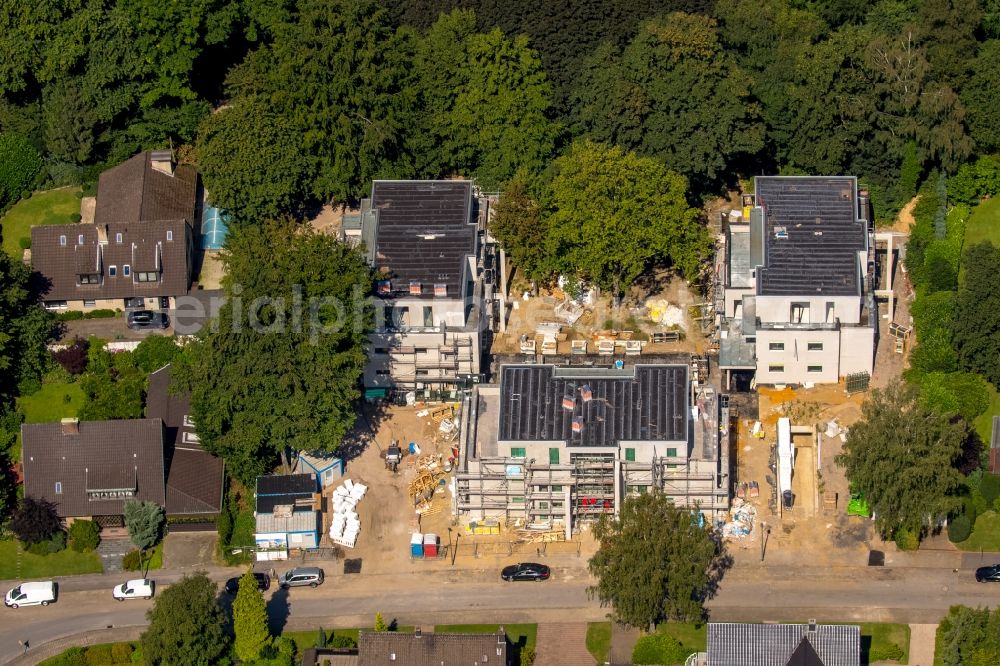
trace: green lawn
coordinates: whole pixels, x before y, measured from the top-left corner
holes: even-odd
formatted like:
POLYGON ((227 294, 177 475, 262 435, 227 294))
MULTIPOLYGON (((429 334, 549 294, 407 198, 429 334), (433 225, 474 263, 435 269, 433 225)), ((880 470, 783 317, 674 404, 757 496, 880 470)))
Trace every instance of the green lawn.
POLYGON ((587 649, 599 664, 603 664, 608 658, 610 650, 611 640, 611 622, 593 622, 588 624, 586 639, 587 649))
POLYGON ((967 222, 964 241, 964 246, 967 247, 982 241, 989 241, 1000 248, 1000 198, 994 197, 980 204, 974 208, 967 222))
POLYGON ((1000 552, 1000 515, 993 511, 987 511, 977 517, 972 533, 968 539, 955 545, 962 550, 969 551, 977 551, 1000 552))
POLYGON ((154 570, 161 569, 163 565, 163 553, 164 545, 162 541, 151 550, 149 557, 150 557, 148 570, 150 571, 154 570))
POLYGON ((879 660, 901 652, 902 656, 893 660, 900 664, 908 664, 910 636, 910 630, 908 624, 868 623, 860 623, 861 630, 863 657, 862 662, 867 663, 864 658, 865 647, 868 647, 867 654, 869 661, 879 660))
POLYGON ((100 558, 95 552, 85 553, 78 553, 68 548, 58 553, 42 556, 20 551, 17 540, 1 540, 0 545, 0 581, 13 579, 22 580, 47 578, 58 575, 70 575, 90 573, 101 573, 103 570, 100 558))
POLYGON ((667 634, 692 651, 705 651, 707 647, 707 624, 680 623, 668 622, 657 626, 657 633, 667 634))
POLYGON ((1000 394, 992 384, 988 384, 990 395, 990 402, 989 406, 985 412, 974 420, 974 427, 981 440, 988 447, 991 440, 992 426, 992 420, 994 415, 1000 415, 1000 394))
POLYGON ((57 422, 62 419, 76 416, 85 399, 79 383, 44 383, 41 389, 36 393, 18 398, 17 403, 25 418, 26 423, 36 423, 57 422))
POLYGON ((18 239, 31 236, 30 227, 37 225, 71 223, 71 215, 80 213, 79 187, 65 187, 34 194, 31 198, 18 202, 0 221, 2 227, 3 249, 13 256, 20 258, 22 254, 18 239))

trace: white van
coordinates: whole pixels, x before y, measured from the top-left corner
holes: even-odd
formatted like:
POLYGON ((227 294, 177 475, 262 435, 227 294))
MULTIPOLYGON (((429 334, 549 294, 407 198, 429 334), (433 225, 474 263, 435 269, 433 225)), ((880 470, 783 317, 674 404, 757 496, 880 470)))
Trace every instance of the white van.
POLYGON ((7 592, 4 602, 6 606, 13 608, 30 605, 39 605, 46 606, 56 600, 56 589, 54 581, 45 581, 41 582, 25 582, 7 592))

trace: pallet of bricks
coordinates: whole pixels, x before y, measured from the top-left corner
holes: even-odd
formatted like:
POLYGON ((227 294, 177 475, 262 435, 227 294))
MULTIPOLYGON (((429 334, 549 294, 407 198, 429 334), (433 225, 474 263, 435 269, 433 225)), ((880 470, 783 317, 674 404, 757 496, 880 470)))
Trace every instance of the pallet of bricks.
POLYGON ((338 486, 333 493, 333 507, 334 511, 330 529, 330 539, 335 543, 350 548, 354 548, 360 529, 360 521, 355 507, 365 495, 367 487, 362 484, 353 482, 349 479, 345 479, 342 485, 338 486))

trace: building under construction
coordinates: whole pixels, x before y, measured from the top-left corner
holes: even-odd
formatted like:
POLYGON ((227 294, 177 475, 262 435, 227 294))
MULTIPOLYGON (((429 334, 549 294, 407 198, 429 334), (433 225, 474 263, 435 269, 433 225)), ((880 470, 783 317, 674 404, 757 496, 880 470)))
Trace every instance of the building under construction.
POLYGON ((466 395, 461 417, 461 460, 456 476, 455 511, 466 520, 501 517, 537 527, 562 526, 568 535, 582 524, 607 513, 616 514, 624 497, 661 490, 678 505, 700 510, 710 522, 723 520, 730 501, 729 447, 729 418, 727 401, 709 385, 691 381, 687 364, 640 364, 630 367, 575 367, 546 364, 513 364, 500 367, 499 384, 479 386, 466 395))

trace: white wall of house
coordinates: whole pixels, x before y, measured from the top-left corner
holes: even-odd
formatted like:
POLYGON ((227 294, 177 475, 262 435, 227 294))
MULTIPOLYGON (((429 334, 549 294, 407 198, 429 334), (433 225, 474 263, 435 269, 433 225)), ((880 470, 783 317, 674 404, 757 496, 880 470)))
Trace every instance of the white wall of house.
MULTIPOLYGON (((75 300, 65 301, 65 307, 61 306, 48 308, 58 311, 80 311, 84 312, 101 309, 125 310, 124 298, 116 298, 114 299, 75 300)), ((153 310, 160 310, 160 297, 145 297, 143 307, 153 310)), ((170 308, 174 308, 176 303, 175 297, 169 297, 170 308)), ((137 306, 134 306, 130 309, 142 309, 137 306)))
POLYGON ((756 300, 756 314, 760 321, 766 323, 797 323, 793 318, 793 304, 803 304, 801 323, 832 323, 838 319, 843 324, 856 324, 860 322, 863 302, 861 296, 789 296, 757 295, 756 300))
POLYGON ((757 362, 756 381, 763 384, 802 383, 806 382, 825 383, 837 383, 840 372, 841 339, 839 330, 758 329, 756 334, 757 362))
POLYGON ((845 376, 852 373, 865 372, 872 373, 873 369, 875 350, 875 340, 873 328, 869 326, 859 326, 841 328, 840 376, 845 376))
POLYGON ((730 287, 725 289, 724 297, 725 299, 725 317, 729 318, 738 316, 742 316, 742 311, 737 312, 737 307, 741 302, 744 296, 755 294, 753 288, 734 288, 730 287))

